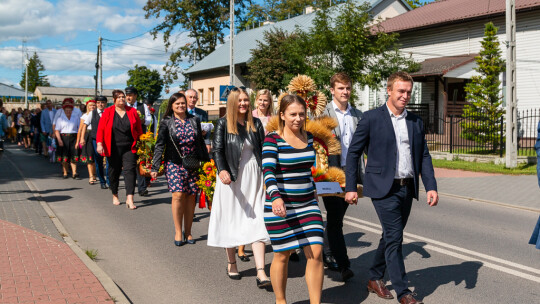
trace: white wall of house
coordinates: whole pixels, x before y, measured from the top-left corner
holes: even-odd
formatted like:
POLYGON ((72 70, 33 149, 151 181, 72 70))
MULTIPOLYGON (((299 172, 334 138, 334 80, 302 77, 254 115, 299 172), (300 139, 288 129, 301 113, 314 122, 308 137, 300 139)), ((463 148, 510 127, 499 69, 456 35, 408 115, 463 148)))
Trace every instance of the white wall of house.
MULTIPOLYGON (((401 51, 407 55, 411 55, 418 62, 431 58, 476 53, 480 52, 484 31, 484 24, 490 21, 486 19, 477 21, 405 33, 400 34, 401 51)), ((540 10, 517 14, 516 48, 517 98, 519 110, 535 108, 540 108, 540 53, 537 49, 540 45, 540 10)), ((506 58, 506 49, 505 18, 501 16, 491 20, 499 29, 498 36, 503 58, 506 58)), ((451 77, 462 75, 458 78, 468 78, 474 74, 469 71, 475 64, 468 64, 451 72, 451 77)))

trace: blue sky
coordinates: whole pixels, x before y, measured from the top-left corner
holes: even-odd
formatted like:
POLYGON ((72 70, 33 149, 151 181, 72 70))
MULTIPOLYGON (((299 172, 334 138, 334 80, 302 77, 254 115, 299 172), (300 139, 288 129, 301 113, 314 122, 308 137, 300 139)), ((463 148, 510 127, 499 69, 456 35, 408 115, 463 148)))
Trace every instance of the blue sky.
MULTIPOLYGON (((18 87, 23 69, 23 40, 26 40, 26 47, 30 57, 36 50, 43 63, 51 85, 58 87, 80 87, 89 88, 94 87, 96 52, 99 34, 103 37, 103 87, 110 89, 117 88, 124 89, 128 78, 127 71, 137 65, 143 65, 161 72, 169 56, 165 51, 161 35, 155 41, 148 33, 158 22, 155 18, 145 19, 143 7, 147 0, 0 0, 0 82, 18 87)), ((184 33, 175 35, 174 44, 177 48, 191 41, 184 33)), ((177 88, 183 79, 172 85, 171 89, 177 88)))
MULTIPOLYGON (((96 52, 99 34, 104 38, 103 45, 103 88, 125 88, 128 70, 137 64, 144 65, 160 71, 169 56, 165 51, 161 37, 155 40, 147 32, 158 23, 155 18, 146 21, 142 8, 147 0, 0 0, 0 83, 18 86, 23 66, 22 44, 25 38, 29 56, 36 50, 44 65, 51 85, 59 87, 93 87, 95 70, 96 52)), ((185 34, 175 37, 177 45, 183 45, 189 41, 185 34)), ((172 88, 179 85, 175 83, 172 88)))

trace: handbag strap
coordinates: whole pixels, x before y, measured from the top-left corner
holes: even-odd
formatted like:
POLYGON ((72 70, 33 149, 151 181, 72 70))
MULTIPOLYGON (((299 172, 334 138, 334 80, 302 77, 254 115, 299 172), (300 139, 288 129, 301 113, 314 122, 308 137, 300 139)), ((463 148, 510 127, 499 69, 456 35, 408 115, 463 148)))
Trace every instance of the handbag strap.
POLYGON ((181 159, 184 159, 185 156, 182 155, 179 150, 174 140, 170 131, 169 130, 169 134, 171 141, 173 144, 179 155, 181 159))

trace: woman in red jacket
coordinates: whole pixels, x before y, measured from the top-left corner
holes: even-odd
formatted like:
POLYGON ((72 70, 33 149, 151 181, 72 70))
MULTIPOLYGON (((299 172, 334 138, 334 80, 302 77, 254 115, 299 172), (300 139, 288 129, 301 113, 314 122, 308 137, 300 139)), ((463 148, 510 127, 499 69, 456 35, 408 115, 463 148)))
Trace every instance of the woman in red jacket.
POLYGON ((126 105, 125 96, 124 92, 120 90, 114 90, 112 94, 113 96, 114 105, 105 109, 99 122, 96 139, 97 145, 97 152, 102 155, 107 157, 109 165, 108 173, 110 181, 110 186, 113 196, 113 205, 120 205, 120 201, 118 197, 118 189, 120 173, 123 171, 127 198, 125 203, 129 209, 136 209, 133 198, 136 181, 136 167, 137 153, 136 144, 138 139, 142 133, 141 122, 136 109, 126 105))

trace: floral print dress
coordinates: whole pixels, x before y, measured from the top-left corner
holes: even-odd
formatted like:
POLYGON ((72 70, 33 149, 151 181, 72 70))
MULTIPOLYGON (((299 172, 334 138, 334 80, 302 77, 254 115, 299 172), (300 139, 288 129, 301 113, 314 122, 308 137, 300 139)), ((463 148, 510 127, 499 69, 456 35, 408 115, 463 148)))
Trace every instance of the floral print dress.
MULTIPOLYGON (((190 172, 181 165, 173 163, 171 160, 166 163, 166 175, 168 183, 169 192, 180 192, 187 193, 191 195, 195 195, 199 189, 196 184, 198 176, 196 171, 190 172)), ((182 155, 187 155, 192 153, 195 149, 195 138, 196 134, 188 120, 182 121, 174 117, 176 129, 176 137, 180 140, 176 143, 182 155)))

